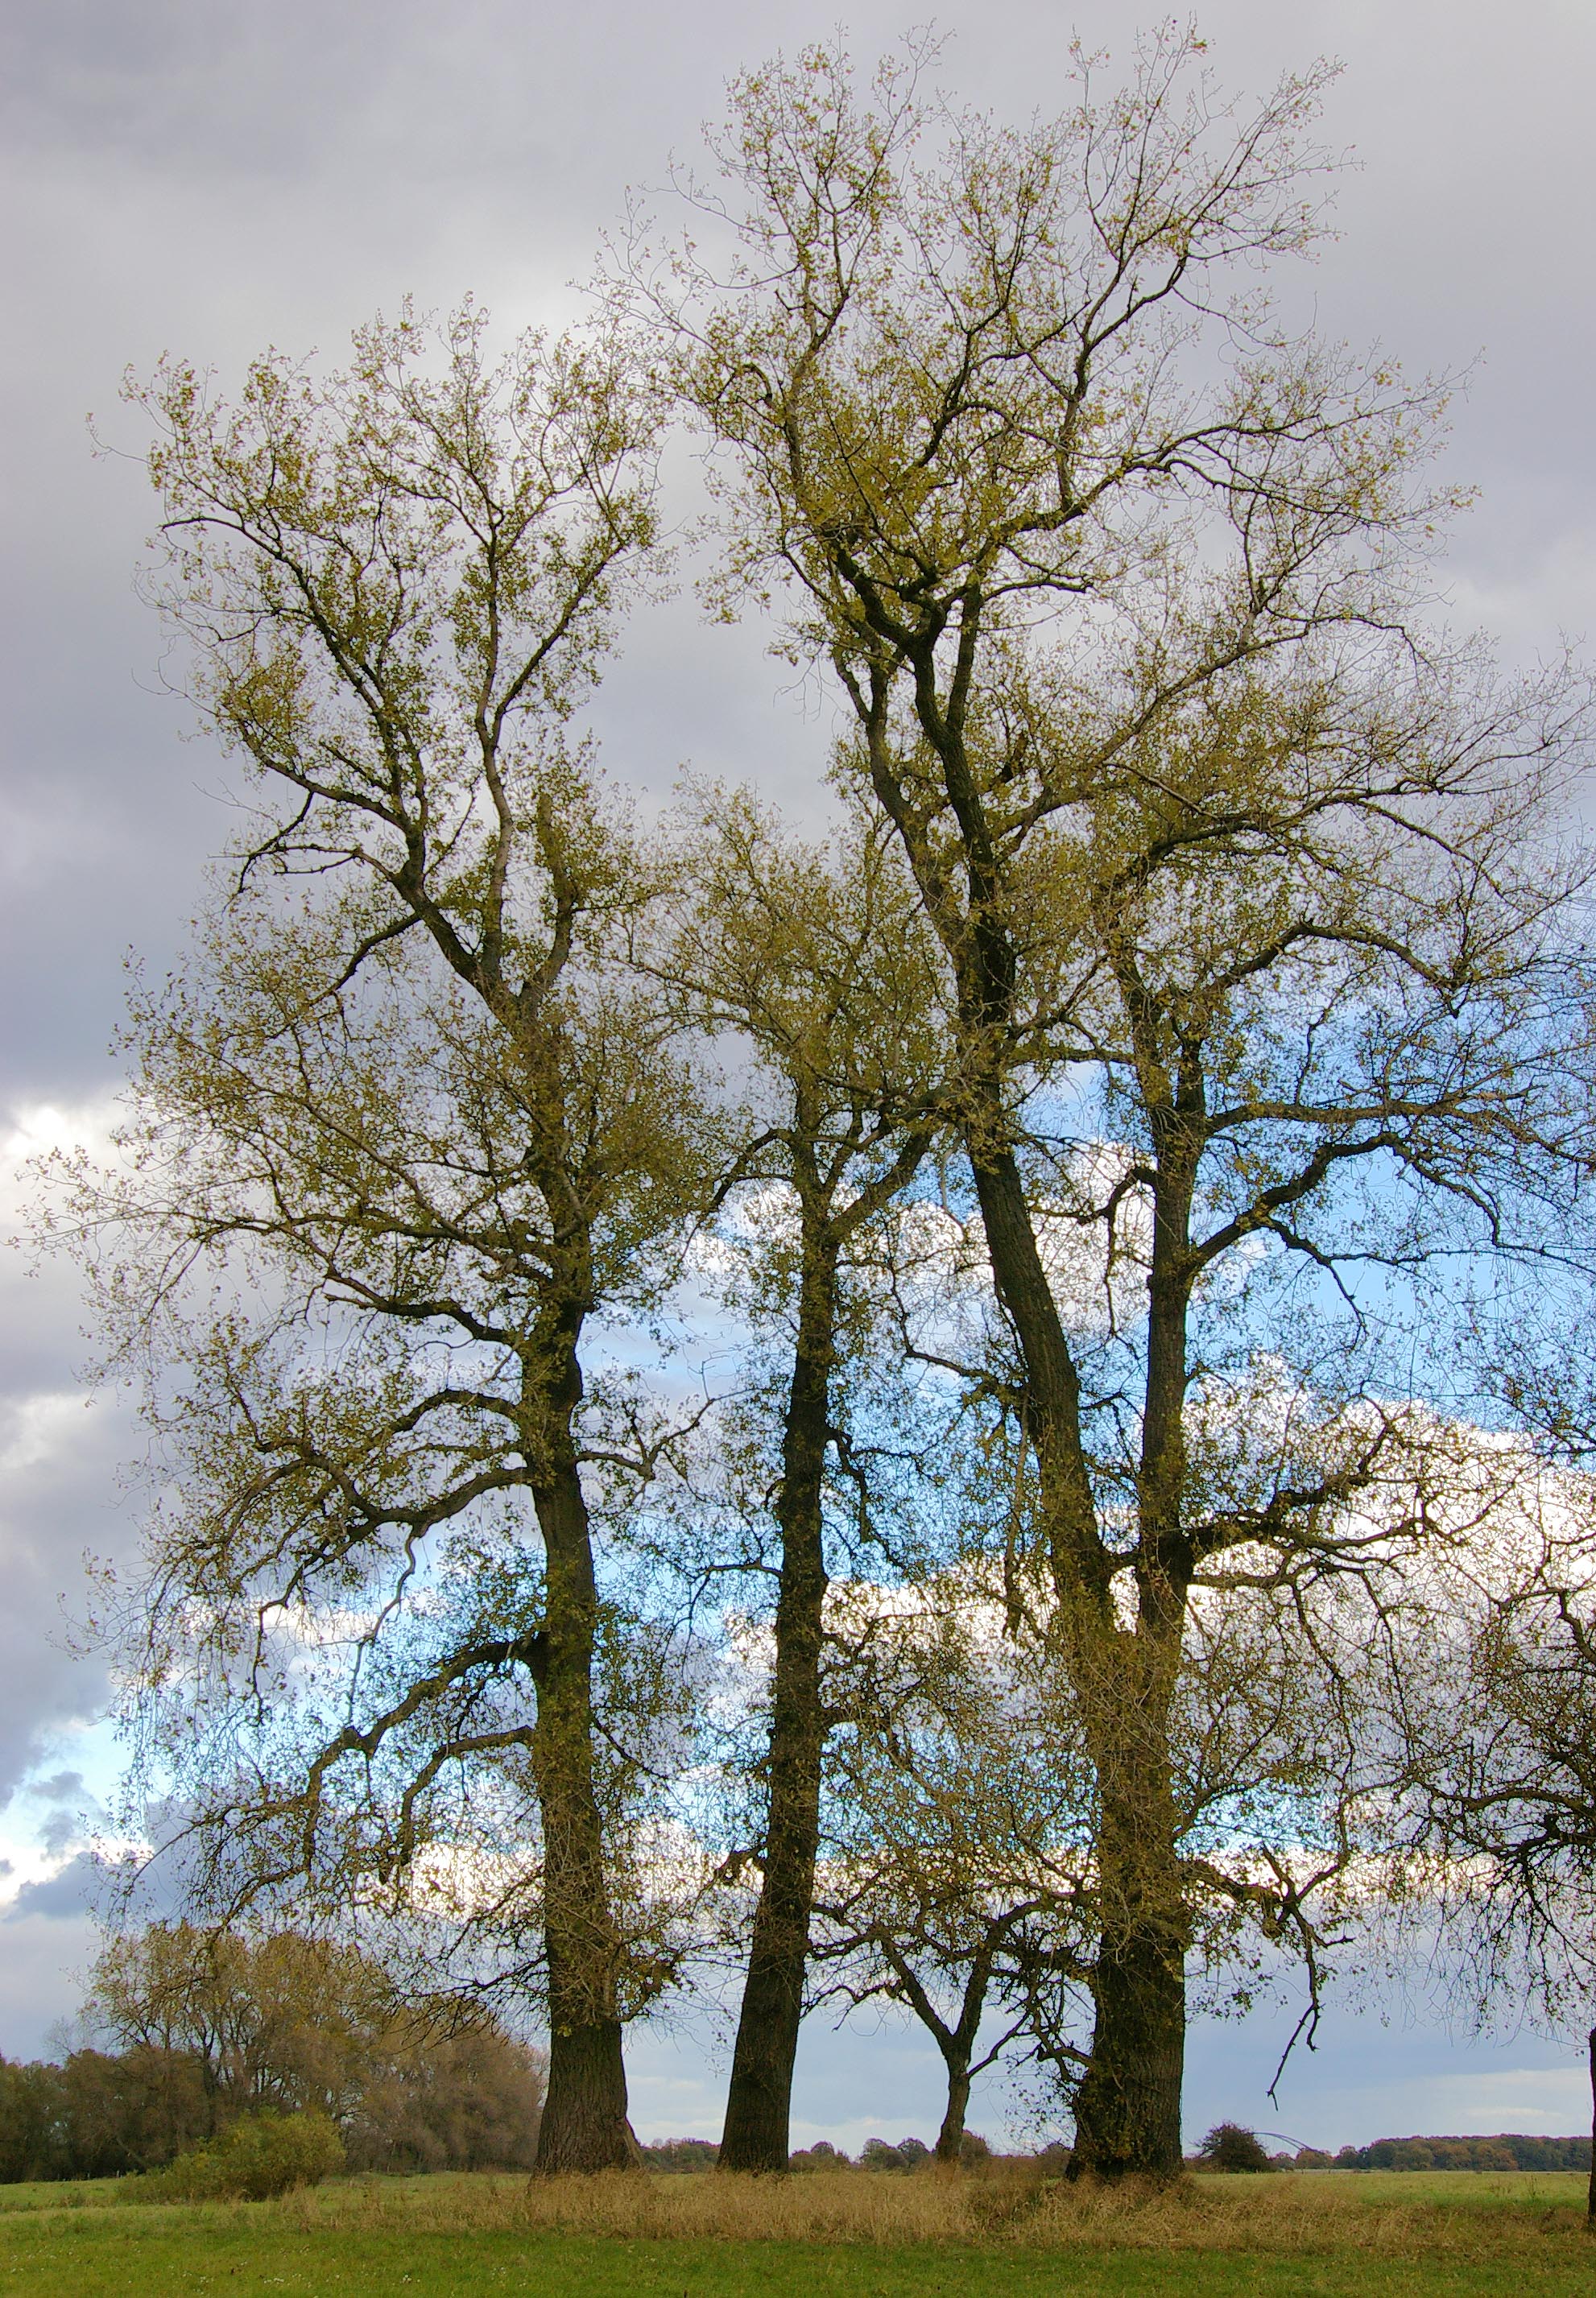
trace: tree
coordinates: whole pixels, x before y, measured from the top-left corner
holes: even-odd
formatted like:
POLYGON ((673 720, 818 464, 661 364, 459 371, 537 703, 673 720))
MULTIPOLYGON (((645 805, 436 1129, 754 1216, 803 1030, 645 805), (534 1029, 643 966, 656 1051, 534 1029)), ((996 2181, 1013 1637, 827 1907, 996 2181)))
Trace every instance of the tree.
MULTIPOLYGON (((1512 1465, 1510 1486, 1487 1517, 1474 1553, 1436 1575, 1409 1609, 1393 1656, 1401 1728, 1390 1856, 1399 1942, 1416 1942, 1453 2004, 1464 2003, 1481 2029, 1494 2023, 1503 2005, 1554 2032, 1584 2034, 1596 2107, 1596 1497, 1590 1476, 1591 1420, 1578 1271, 1589 1244, 1571 1222, 1545 1272, 1531 1320, 1515 1300, 1505 1353, 1496 1333, 1485 1371, 1519 1426, 1481 1442, 1512 1465)), ((1592 2171, 1589 2216, 1596 2224, 1596 2171, 1592 2171)))
POLYGON ((754 1451, 769 1467, 776 1589, 757 1895, 719 2162, 730 2170, 784 2171, 789 2162, 790 2090, 805 1993, 828 1717, 823 1686, 829 1515, 838 1474, 860 1476, 858 1412, 838 1396, 839 1373, 863 1361, 872 1308, 858 1272, 872 1231, 909 1185, 934 1139, 942 1037, 936 1022, 934 963, 899 860, 875 827, 852 822, 829 854, 792 846, 746 798, 715 792, 683 872, 684 898, 666 963, 699 1028, 743 1038, 756 1065, 743 1141, 718 1186, 721 1201, 749 1201, 760 1246, 740 1259, 750 1297, 741 1305, 757 1330, 781 1336, 751 1348, 743 1377, 761 1393, 742 1408, 778 1434, 779 1464, 756 1435, 754 1451))
MULTIPOLYGON (((850 2000, 886 1996, 909 2007, 933 2036, 948 2073, 948 2103, 938 2153, 955 2160, 972 2075, 1015 2047, 1069 2089, 1087 2061, 1082 2043, 1103 1913, 1095 1856, 1098 1798, 1082 1714, 1060 1668, 1046 1571, 1027 1557, 1024 1492, 1014 1493, 1015 1443, 978 1441, 981 1418, 970 1409, 942 1436, 961 1498, 965 1556, 906 1589, 857 1584, 839 1592, 834 1641, 856 1658, 833 1697, 839 1715, 821 1898, 823 1954, 850 2000)), ((1170 1781, 1184 1904, 1207 2009, 1220 2015, 1247 2009, 1290 1962, 1306 1976, 1309 2001, 1290 2044, 1314 2037, 1326 1974, 1364 1924, 1369 1876, 1387 1855, 1398 1745, 1385 1654, 1394 1633, 1383 1611, 1394 1588, 1371 1598, 1361 1572, 1325 1575, 1311 1562, 1276 1579, 1243 1556, 1232 1575, 1194 1589, 1170 1713, 1170 1781)), ((1413 1478, 1436 1480, 1443 1455, 1432 1436, 1411 1447, 1413 1478)), ((1241 1468, 1234 1431, 1223 1442, 1232 1476, 1241 1468)), ((1253 1399, 1256 1451, 1264 1401, 1253 1399)), ((1192 1434, 1215 1439, 1197 1412, 1192 1434)))
POLYGON ((1047 1983, 1081 1980, 1087 1967, 1089 1787, 1073 1736, 1048 1712, 1050 1684, 1026 1663, 1035 1656, 1005 1635, 1004 1608, 970 1570, 955 1567, 904 1591, 857 1586, 839 1592, 833 1636, 844 1657, 838 1667, 840 1722, 827 1816, 824 1874, 820 1896, 822 1968, 836 1971, 830 1990, 856 2004, 882 1998, 904 2005, 929 2031, 944 2062, 948 2093, 934 2153, 945 2162, 962 2160, 972 2081, 1024 2037, 1032 2054, 1047 2046, 1037 2012, 1047 1983))
POLYGON ((1252 2129, 1232 2122, 1223 2122, 1207 2131, 1199 2147, 1199 2158, 1216 2170, 1228 2172, 1266 2171, 1274 2167, 1267 2152, 1252 2129))
POLYGON ((546 2085, 545 2054, 505 2032, 494 2021, 479 2016, 450 2033, 430 2036, 402 2016, 390 2035, 387 2058, 374 2067, 344 2137, 352 2167, 420 2172, 445 2169, 534 2168, 546 2085))
POLYGON ((157 1924, 112 1938, 96 1961, 85 2008, 91 2024, 125 2052, 145 2050, 192 2058, 203 2069, 206 2090, 220 2114, 261 2107, 290 2112, 314 2106, 342 2122, 364 2087, 378 2039, 400 2010, 386 1974, 359 1949, 283 1930, 255 1938, 184 1922, 157 1924))
POLYGON ((1513 1235, 1516 1203, 1565 1200, 1587 1112, 1569 1077, 1590 1044, 1568 905, 1581 880, 1544 827, 1578 749, 1583 698, 1562 678, 1499 692, 1484 665, 1420 629, 1421 553, 1447 500, 1420 483, 1420 453, 1444 394, 1278 327, 1255 287, 1257 267, 1311 244, 1318 158, 1302 142, 1321 76, 1287 80, 1249 117, 1220 104, 1182 37, 1156 37, 1124 90, 1051 120, 1015 133, 928 103, 908 66, 886 65, 861 99, 842 55, 817 49, 740 78, 702 209, 709 249, 634 267, 621 300, 674 352, 680 391, 712 442, 726 530, 725 596, 790 597, 789 651, 829 668, 857 729, 856 784, 896 833, 941 952, 955 1038, 953 1100, 1037 1480, 1036 1540, 1052 1583, 1055 1657, 1078 1703, 1096 1779, 1098 1912, 1089 2059, 1073 2091, 1079 2170, 1177 2171, 1189 1911, 1171 1760, 1174 1707, 1194 1585, 1226 1556, 1236 1585, 1347 1570, 1370 1551, 1350 1503, 1380 1476, 1385 1431, 1338 1412, 1346 1348, 1370 1327, 1351 1277, 1380 1261, 1411 1269, 1448 1221, 1480 1250, 1513 1235), (1095 1393, 1048 1276, 1060 1173, 1104 1137, 1125 1150, 1061 1209, 1122 1252, 1130 1214, 1145 1219, 1145 1315, 1122 1342, 1135 1366, 1095 1393), (1210 1498, 1187 1433, 1194 1380, 1243 1389, 1262 1349, 1286 1346, 1295 1382, 1328 1385, 1319 1449, 1284 1442, 1247 1499, 1210 1498), (1311 1363, 1292 1344, 1335 1300, 1345 1286, 1345 1331, 1311 1363), (1221 1289, 1245 1295, 1251 1314, 1213 1313, 1221 1289))
POLYGON ((545 2062, 473 1999, 419 2005, 401 1994, 393 1975, 356 1948, 286 1930, 255 1936, 183 1923, 153 1925, 111 1940, 95 1964, 85 2013, 120 2054, 77 2053, 66 2066, 74 2143, 79 2156, 93 2149, 89 2090, 104 2100, 99 2113, 117 2169, 154 2167, 249 2114, 317 2112, 338 2129, 354 2168, 419 2170, 533 2166, 543 2095, 545 2062), (95 2061, 94 2081, 79 2067, 95 2061))
POLYGON ((249 811, 217 907, 184 975, 134 1001, 137 1098, 120 1171, 86 1189, 112 1346, 150 1363, 152 1409, 172 1464, 128 1634, 130 1697, 144 1703, 155 1771, 186 1797, 190 1888, 224 1921, 251 1902, 309 1889, 353 1906, 467 1911, 468 1937, 509 1927, 514 1979, 541 1987, 552 2038, 540 2167, 591 2170, 630 2161, 621 2023, 669 1979, 658 1938, 628 1940, 616 1914, 630 1850, 615 1798, 645 1775, 622 1719, 600 1740, 594 1704, 626 1675, 624 1611, 600 1590, 592 1514, 602 1479, 623 1499, 651 1469, 653 1438, 587 1364, 603 1323, 644 1317, 662 1282, 658 1244, 690 1216, 702 1127, 666 1024, 612 961, 654 883, 566 722, 596 674, 622 594, 649 554, 655 408, 610 339, 523 340, 494 364, 482 314, 466 309, 434 340, 411 315, 360 330, 349 371, 321 377, 274 354, 255 363, 236 408, 180 363, 131 393, 160 429, 150 460, 168 550, 153 587, 187 649, 201 723, 249 773, 249 811))
POLYGON ((203 2062, 194 2054, 143 2045, 113 2054, 88 2048, 71 2052, 61 2068, 37 2071, 59 2079, 62 2108, 62 2150, 49 2176, 102 2177, 146 2171, 168 2163, 183 2149, 207 2139, 217 2129, 217 2102, 203 2062))

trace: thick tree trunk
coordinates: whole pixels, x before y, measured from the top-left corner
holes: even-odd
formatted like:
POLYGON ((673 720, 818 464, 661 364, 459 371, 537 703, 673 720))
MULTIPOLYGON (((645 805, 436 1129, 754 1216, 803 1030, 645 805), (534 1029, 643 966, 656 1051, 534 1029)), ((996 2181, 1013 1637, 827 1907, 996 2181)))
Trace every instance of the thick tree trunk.
POLYGON ((934 2151, 937 2159, 947 2162, 956 2162, 960 2160, 972 2082, 967 2060, 960 2062, 945 2055, 948 2087, 947 2103, 934 2151))
MULTIPOLYGON (((1130 2173, 1172 2179, 1181 2170, 1181 2106, 1186 2025, 1185 1958, 1187 1926, 1162 1718, 1168 1711, 1150 1684, 1116 1732, 1118 1762, 1105 1750, 1098 1775, 1107 1774, 1098 1844, 1098 1875, 1102 1910, 1093 1982, 1095 2027, 1089 2062, 1075 2099, 1076 2137, 1071 2171, 1113 2180, 1130 2173)), ((1147 1658, 1145 1635, 1125 1641, 1144 1648, 1136 1657, 1147 1658)))
POLYGON ((803 2005, 818 1839, 821 1774, 825 1731, 819 1683, 826 1583, 821 1497, 830 1422, 830 1385, 834 1351, 837 1244, 825 1232, 806 1236, 798 1333, 784 1430, 783 1474, 775 1505, 782 1547, 777 1608, 764 1870, 736 2039, 719 2160, 722 2170, 777 2173, 788 2169, 791 2087, 803 2005))
POLYGON ((1147 1923, 1105 1929, 1100 1940, 1095 1980, 1096 2021, 1089 2064, 1076 2099, 1076 2141, 1070 2172, 1112 2179, 1135 2172, 1171 2179, 1181 2170, 1181 2103, 1186 2024, 1185 1977, 1178 1937, 1169 1924, 1147 1923))
MULTIPOLYGON (((1113 1586, 1121 1560, 1104 1544, 1083 1434, 1079 1371, 1038 1245, 1033 1211, 1013 1147, 1005 1062, 1011 1051, 1018 969, 1002 867, 964 749, 961 709, 935 703, 934 633, 915 658, 917 710, 927 741, 940 759, 969 872, 969 899, 962 917, 949 908, 945 872, 909 820, 881 733, 870 729, 876 794, 898 825, 930 913, 955 963, 967 1049, 963 1133, 997 1295, 1013 1324, 1024 1368, 1027 1431, 1036 1451, 1048 1561, 1075 1693, 1097 1719, 1094 1755, 1104 1809, 1096 1857, 1104 1909, 1098 1944, 1093 2051, 1078 2095, 1075 2170, 1105 2177, 1178 2174, 1185 2031, 1184 1911, 1169 1792, 1168 1695, 1178 1654, 1189 1564, 1179 1533, 1184 1474, 1182 1418, 1186 1379, 1187 1224, 1201 1130, 1201 1096, 1171 1113, 1165 1082, 1148 1071, 1139 1082, 1160 1112, 1148 1382, 1139 1492, 1137 1632, 1119 1623, 1113 1586)), ((1138 1055, 1152 1042, 1139 1028, 1138 1055)))
POLYGON ((555 1386, 550 1421, 537 1433, 533 1491, 545 1550, 544 1623, 535 1674, 539 1699, 535 1757, 543 1841, 544 1919, 550 2062, 535 2165, 540 2172, 596 2170, 635 2166, 641 2156, 629 2124, 617 1992, 620 1943, 607 1895, 601 1821, 593 1779, 591 1680, 598 1605, 589 1523, 570 1428, 582 1383, 573 1338, 555 1386))
MULTIPOLYGON (((1138 1565, 1139 1613, 1135 1629, 1115 1625, 1097 1640, 1084 1635, 1067 1657, 1085 1714, 1099 1798, 1096 1848, 1099 1914, 1092 1984, 1096 2022, 1088 2063, 1075 2097, 1076 2139, 1071 2173, 1114 2179, 1131 2173, 1171 2179, 1181 2170, 1181 2108, 1186 2022, 1185 1960, 1189 1931, 1170 1750, 1171 1705, 1180 1662, 1183 1602, 1165 1574, 1138 1565)), ((1143 1550, 1151 1538, 1144 1515, 1143 1550)))
POLYGON ((565 2171, 587 2173, 604 2169, 636 2167, 641 2156, 627 2118, 627 2100, 620 2020, 614 2018, 565 2029, 552 2023, 546 2096, 539 2132, 536 2169, 542 2175, 565 2171))
POLYGON ((1179 1669, 1192 1559, 1181 1521, 1187 1473, 1185 1430, 1189 1212, 1196 1164, 1189 1122, 1201 1111, 1162 1106, 1153 1127, 1158 1151, 1142 1451, 1138 1471, 1137 1619, 1135 1633, 1118 1633, 1113 1651, 1084 1654, 1087 1694, 1099 1705, 1097 1769, 1102 1806, 1098 1860, 1103 1913, 1093 1987, 1096 2017, 1091 2057, 1076 2101, 1077 2139, 1071 2170, 1112 2179, 1133 2171, 1166 2180, 1179 2175, 1186 2011, 1185 1956, 1188 1932, 1171 1777, 1170 1715, 1179 1669))

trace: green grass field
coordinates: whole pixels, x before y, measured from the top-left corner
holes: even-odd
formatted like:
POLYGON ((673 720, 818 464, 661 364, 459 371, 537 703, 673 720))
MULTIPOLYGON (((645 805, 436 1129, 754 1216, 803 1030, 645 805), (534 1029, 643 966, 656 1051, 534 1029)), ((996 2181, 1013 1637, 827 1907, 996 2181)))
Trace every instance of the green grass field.
POLYGON ((1207 2298, 1239 2292, 1268 2298, 1358 2298, 1376 2291, 1420 2298, 1559 2298, 1596 2285, 1596 2243, 1584 2230, 1584 2180, 1554 2174, 1288 2174, 1274 2178, 1191 2180, 1180 2193, 1152 2199, 1087 2197, 1023 2181, 905 2179, 847 2172, 771 2183, 707 2178, 548 2183, 487 2177, 341 2183, 272 2203, 138 2204, 132 2183, 0 2188, 0 2298, 187 2298, 201 2292, 240 2298, 432 2298, 500 2291, 525 2298, 1207 2298))

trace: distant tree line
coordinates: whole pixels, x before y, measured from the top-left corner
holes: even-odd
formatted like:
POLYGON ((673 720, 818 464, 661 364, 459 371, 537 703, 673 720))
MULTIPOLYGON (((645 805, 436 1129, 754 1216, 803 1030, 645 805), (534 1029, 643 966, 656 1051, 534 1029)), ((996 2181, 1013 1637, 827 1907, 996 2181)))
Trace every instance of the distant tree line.
MULTIPOLYGON (((794 2172, 857 2167, 875 2171, 902 2172, 913 2170, 933 2159, 933 2150, 917 2137, 910 2136, 895 2143, 875 2137, 867 2139, 856 2159, 830 2141, 823 2139, 791 2154, 789 2166, 794 2172)), ((696 2137, 659 2141, 641 2149, 648 2168, 668 2173, 702 2170, 717 2167, 722 2151, 715 2142, 696 2137)), ((986 2139, 974 2132, 964 2133, 961 2156, 966 2166, 992 2157, 992 2150, 986 2139)), ((1052 2146, 1043 2152, 1048 2156, 1063 2151, 1052 2146)))
MULTIPOLYGON (((1240 2125, 1226 2123, 1207 2134, 1195 2159, 1198 2165, 1226 2171, 1284 2170, 1539 2171, 1589 2172, 1592 2148, 1590 2136, 1551 2137, 1520 2134, 1384 2137, 1360 2147, 1346 2145, 1336 2153, 1305 2146, 1292 2155, 1269 2153, 1254 2132, 1240 2125)), ((790 2167, 796 2172, 856 2167, 873 2171, 908 2172, 934 2159, 925 2142, 912 2136, 893 2144, 877 2137, 867 2140, 856 2157, 825 2139, 792 2153, 790 2167)), ((679 2137, 643 2146, 644 2162, 653 2170, 668 2173, 703 2171, 715 2168, 721 2150, 715 2141, 679 2137)), ((982 2137, 966 2132, 962 2156, 967 2167, 991 2158, 993 2150, 982 2137)), ((1054 2141, 1041 2149, 1037 2160, 1062 2173, 1067 2167, 1071 2149, 1054 2141)))
POLYGON ((87 2012, 114 2049, 78 2048, 60 2062, 0 2062, 0 2182, 116 2176, 160 2169, 251 2115, 318 2110, 336 2126, 351 2168, 399 2171, 529 2167, 534 2159, 544 2086, 542 2056, 477 2008, 459 2005, 450 2019, 436 2005, 426 2022, 406 2009, 369 1957, 289 1933, 253 1941, 163 1924, 111 1947, 99 1962, 87 2012))
POLYGON ((1519 2134, 1499 2134, 1492 2136, 1386 2137, 1360 2147, 1344 2146, 1333 2158, 1333 2168, 1352 2170, 1448 2170, 1589 2172, 1592 2163, 1592 2137, 1550 2137, 1519 2134))

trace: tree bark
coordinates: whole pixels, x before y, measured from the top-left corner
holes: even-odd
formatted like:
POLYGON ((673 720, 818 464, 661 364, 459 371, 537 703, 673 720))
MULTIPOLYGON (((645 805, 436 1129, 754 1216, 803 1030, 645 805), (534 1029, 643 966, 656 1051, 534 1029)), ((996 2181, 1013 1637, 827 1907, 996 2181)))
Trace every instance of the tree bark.
POLYGON ((956 2163, 960 2160, 972 2082, 967 2058, 960 2062, 944 2053, 948 2090, 947 2106, 934 2149, 935 2155, 939 2161, 956 2163))
POLYGON ((617 1990, 620 1945, 608 1896, 600 1816, 593 1778, 591 1677, 598 1609, 590 1525, 571 1427, 583 1385, 574 1333, 563 1341, 542 1426, 532 1434, 533 1490, 545 1550, 544 1624, 535 1672, 538 1697, 534 1755, 543 1840, 544 1923, 550 2029, 548 2085, 535 2162, 539 2172, 590 2171, 636 2166, 641 2155, 629 2123, 617 1990))
POLYGON ((1589 2064, 1592 2102, 1592 2155, 1587 2200, 1587 2228, 1596 2231, 1596 2028, 1592 2028, 1588 2038, 1589 2064))
POLYGON ((818 1221, 804 1240, 798 1325, 783 1433, 783 1473, 774 1506, 781 1545, 777 1609, 764 1869, 734 2051, 719 2161, 722 2170, 779 2173, 788 2169, 791 2087, 804 1997, 818 1842, 821 1774, 825 1733, 820 1682, 823 1606, 828 1583, 823 1555, 823 1486, 830 1426, 830 1388, 835 1350, 837 1240, 818 1221))
POLYGON ((1129 1913, 1105 1922, 1100 1936, 1093 1985, 1096 2021, 1089 2062, 1076 2098, 1076 2137, 1070 2173, 1112 2179, 1137 2172, 1165 2180, 1178 2176, 1182 2162, 1180 2118, 1186 2023, 1183 1927, 1167 1913, 1129 1913))
POLYGON ((641 2155, 627 2119, 627 2101, 620 2021, 614 2018, 563 2029, 552 2022, 547 2092, 539 2132, 535 2168, 542 2175, 637 2167, 641 2155))

